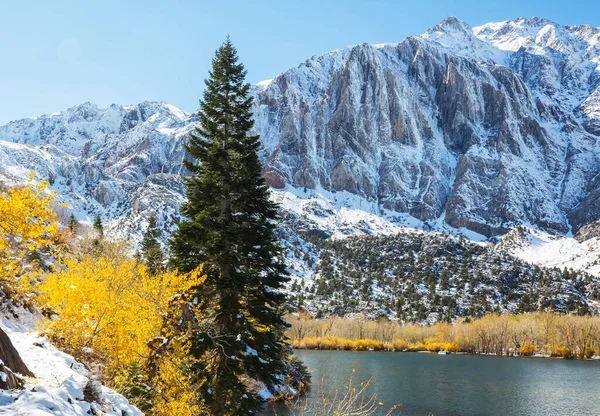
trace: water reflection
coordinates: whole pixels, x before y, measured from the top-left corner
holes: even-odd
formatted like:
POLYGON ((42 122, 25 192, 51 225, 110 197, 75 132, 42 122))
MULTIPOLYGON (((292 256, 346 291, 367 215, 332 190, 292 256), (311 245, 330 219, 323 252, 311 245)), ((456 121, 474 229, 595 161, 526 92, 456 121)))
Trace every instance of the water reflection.
MULTIPOLYGON (((314 399, 319 384, 323 383, 323 389, 343 389, 352 373, 352 369, 356 370, 355 382, 366 381, 371 377, 371 385, 386 409, 399 402, 403 404, 401 415, 406 416, 432 414, 442 416, 482 416, 495 415, 510 416, 525 415, 538 416, 559 415, 600 416, 600 363, 549 359, 458 355, 445 356, 434 354, 412 353, 311 351, 297 351, 297 355, 306 363, 313 375, 313 387, 308 394, 308 400, 314 399)), ((289 415, 284 406, 278 405, 277 415, 289 415)), ((265 415, 274 413, 270 409, 265 415)))

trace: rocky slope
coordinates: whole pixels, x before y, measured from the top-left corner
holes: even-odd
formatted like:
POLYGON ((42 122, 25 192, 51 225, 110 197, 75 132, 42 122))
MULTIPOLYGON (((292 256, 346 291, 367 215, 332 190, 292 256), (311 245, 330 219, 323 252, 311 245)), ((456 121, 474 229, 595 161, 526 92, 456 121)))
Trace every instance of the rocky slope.
POLYGON ((20 356, 34 376, 24 377, 24 389, 0 390, 0 413, 8 415, 27 415, 50 416, 54 415, 75 416, 90 414, 112 416, 143 416, 142 412, 130 403, 126 398, 112 390, 102 386, 85 366, 73 357, 58 350, 45 339, 36 333, 37 325, 43 318, 32 314, 24 310, 19 310, 19 319, 14 313, 6 314, 5 305, 3 301, 0 310, 0 328, 7 333, 20 356), (90 396, 86 391, 91 386, 95 394, 90 396))
POLYGON ((600 278, 584 272, 532 265, 490 245, 475 244, 465 239, 455 239, 436 233, 402 232, 394 235, 327 241, 317 245, 319 254, 315 268, 315 278, 307 285, 303 280, 292 284, 289 299, 292 309, 303 308, 315 316, 364 314, 370 318, 393 316, 404 321, 419 322, 453 321, 460 317, 478 317, 491 312, 503 313, 508 311, 518 313, 549 310, 581 314, 598 313, 600 306, 600 278))
POLYGON ((59 199, 65 201, 80 220, 87 221, 98 213, 123 238, 137 238, 143 229, 137 220, 147 217, 151 211, 156 211, 168 229, 175 217, 183 196, 182 173, 183 143, 195 123, 195 118, 168 104, 155 102, 145 102, 138 105, 124 107, 113 105, 104 110, 86 102, 63 112, 28 120, 19 120, 0 127, 0 181, 7 184, 24 183, 31 171, 35 171, 38 180, 49 180, 59 199))
POLYGON ((377 202, 384 207, 426 221, 442 218, 453 227, 465 227, 487 236, 497 235, 522 222, 564 234, 593 220, 598 214, 597 176, 600 111, 600 29, 587 26, 566 27, 538 18, 516 20, 471 28, 457 18, 449 18, 419 37, 409 37, 398 44, 374 45, 362 44, 310 59, 298 67, 257 86, 256 118, 258 131, 263 134, 265 156, 277 186, 284 183, 306 188, 322 187, 331 191, 347 191, 377 202))

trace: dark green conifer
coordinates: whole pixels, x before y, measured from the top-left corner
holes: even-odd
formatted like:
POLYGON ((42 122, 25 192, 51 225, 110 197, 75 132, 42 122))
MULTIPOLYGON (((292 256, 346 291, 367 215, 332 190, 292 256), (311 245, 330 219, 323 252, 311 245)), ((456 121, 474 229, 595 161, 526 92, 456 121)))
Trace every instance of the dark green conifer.
POLYGON ((160 236, 160 232, 155 214, 152 214, 149 219, 148 225, 144 234, 141 246, 141 256, 144 263, 147 267, 150 274, 156 274, 163 268, 164 256, 159 240, 160 236))
POLYGON ((73 213, 72 213, 69 220, 68 227, 71 232, 71 233, 75 233, 77 231, 78 225, 79 225, 77 220, 73 213))
POLYGON ((147 414, 151 414, 153 409, 152 396, 152 390, 145 381, 144 367, 137 361, 133 361, 126 366, 121 371, 119 384, 118 382, 119 391, 129 399, 131 403, 147 414))
POLYGON ((96 232, 97 236, 98 239, 102 239, 104 237, 104 233, 102 220, 100 214, 98 214, 95 218, 93 225, 94 231, 96 232))
POLYGON ((269 189, 261 175, 262 167, 258 157, 259 137, 249 134, 253 124, 251 109, 253 100, 249 94, 249 84, 245 83, 245 71, 231 42, 227 40, 216 52, 198 113, 200 122, 186 145, 187 155, 184 165, 191 174, 186 180, 187 202, 180 208, 183 218, 171 242, 172 266, 182 271, 190 271, 203 264, 207 279, 192 295, 197 301, 201 317, 210 322, 209 329, 192 337, 191 353, 201 362, 195 369, 201 397, 216 415, 247 415, 261 407, 258 398, 249 392, 242 378, 247 377, 273 385, 281 382, 276 377, 285 373, 282 357, 287 347, 283 341, 283 330, 287 323, 282 319, 284 295, 279 292, 287 278, 279 246, 275 241, 274 233, 277 207, 269 198, 269 189))

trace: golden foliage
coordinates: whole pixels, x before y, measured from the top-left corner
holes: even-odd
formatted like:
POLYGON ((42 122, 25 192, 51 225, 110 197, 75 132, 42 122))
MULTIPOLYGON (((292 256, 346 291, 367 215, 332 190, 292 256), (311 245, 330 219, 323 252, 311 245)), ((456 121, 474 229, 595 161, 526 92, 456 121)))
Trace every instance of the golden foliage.
POLYGON ((384 346, 383 342, 370 339, 360 339, 355 341, 354 342, 354 349, 358 351, 374 351, 383 350, 384 346))
POLYGON ((199 269, 191 273, 164 272, 157 275, 150 275, 145 268, 127 255, 127 247, 122 243, 113 243, 97 240, 80 240, 76 246, 68 246, 74 236, 64 227, 60 228, 57 214, 66 215, 54 202, 56 194, 48 191, 48 182, 35 183, 32 174, 28 186, 4 190, 0 194, 0 286, 5 295, 22 302, 29 302, 36 293, 36 301, 43 310, 53 315, 53 319, 46 322, 46 332, 58 345, 83 361, 99 369, 104 382, 129 395, 133 402, 157 415, 197 415, 203 412, 187 371, 188 346, 183 336, 172 342, 169 349, 159 357, 153 357, 153 364, 161 369, 150 377, 145 365, 151 352, 148 340, 159 335, 172 297, 189 291, 191 287, 201 284, 205 278, 199 269), (43 268, 55 270, 44 273, 43 268))
POLYGON ((525 341, 519 348, 518 346, 518 351, 519 355, 526 356, 531 356, 536 352, 537 348, 535 345, 528 341, 525 341))
POLYGON ((567 347, 561 346, 556 346, 553 351, 553 352, 552 356, 566 358, 564 359, 572 358, 572 354, 571 350, 567 347))
POLYGON ((554 356, 566 358, 592 358, 600 349, 600 316, 578 316, 544 312, 518 315, 506 314, 491 314, 475 320, 422 326, 412 325, 403 325, 396 322, 383 320, 373 321, 342 319, 344 318, 312 319, 305 316, 289 316, 285 318, 293 325, 287 332, 293 346, 297 348, 351 350, 424 351, 437 352, 441 350, 467 353, 505 355, 532 355, 536 353, 547 356, 554 356))
POLYGON ((23 300, 30 290, 30 281, 36 279, 39 275, 39 269, 31 265, 27 257, 52 244, 58 230, 58 225, 53 207, 55 195, 53 192, 48 192, 48 182, 39 182, 36 186, 33 173, 30 177, 30 183, 27 187, 9 189, 4 192, 0 193, 0 283, 6 295, 17 300, 23 300))
POLYGON ((389 346, 389 350, 392 351, 403 351, 407 350, 408 346, 407 342, 403 340, 394 339, 388 344, 389 346))
POLYGON ((190 416, 195 416, 207 413, 206 409, 201 406, 199 396, 190 379, 190 373, 184 370, 188 367, 189 345, 186 338, 174 343, 167 356, 161 357, 160 368, 160 374, 150 381, 156 393, 154 399, 154 405, 152 414, 156 416, 169 416, 173 415, 190 416))
MULTIPOLYGON (((163 316, 167 311, 171 297, 188 291, 191 287, 202 283, 205 278, 200 269, 188 274, 180 274, 176 272, 164 272, 150 276, 145 267, 126 255, 125 244, 97 243, 82 243, 82 249, 65 258, 60 269, 45 275, 45 279, 38 285, 40 304, 52 311, 58 318, 47 322, 46 328, 50 336, 70 353, 89 363, 101 363, 106 383, 111 384, 118 390, 120 385, 126 385, 126 370, 136 363, 143 363, 150 353, 148 341, 159 333, 163 323, 163 316)), ((185 346, 180 345, 179 350, 170 353, 168 359, 161 363, 162 386, 169 386, 154 397, 154 414, 198 414, 198 409, 192 404, 194 396, 187 385, 183 383, 182 362, 185 358, 185 346)))

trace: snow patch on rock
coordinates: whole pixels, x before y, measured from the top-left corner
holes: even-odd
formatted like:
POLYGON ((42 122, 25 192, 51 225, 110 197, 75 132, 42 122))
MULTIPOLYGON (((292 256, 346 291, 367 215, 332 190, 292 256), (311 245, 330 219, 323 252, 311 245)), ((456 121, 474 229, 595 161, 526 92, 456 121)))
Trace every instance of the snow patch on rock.
POLYGON ((25 318, 20 322, 6 318, 0 319, 0 326, 8 335, 24 362, 36 377, 26 379, 25 389, 21 391, 5 390, 0 391, 0 413, 14 415, 53 415, 78 416, 92 413, 119 416, 143 416, 142 412, 130 403, 126 398, 110 389, 101 387, 101 403, 89 403, 85 401, 83 390, 93 375, 71 356, 58 350, 35 331, 35 322, 38 318, 23 311, 20 313, 25 318))

